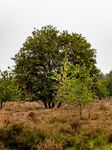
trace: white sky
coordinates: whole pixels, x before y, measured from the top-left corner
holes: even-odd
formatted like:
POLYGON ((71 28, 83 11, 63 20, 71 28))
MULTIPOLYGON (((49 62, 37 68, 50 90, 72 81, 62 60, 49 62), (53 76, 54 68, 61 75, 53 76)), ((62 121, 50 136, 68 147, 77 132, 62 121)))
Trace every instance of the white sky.
POLYGON ((91 43, 92 47, 93 48, 97 49, 97 67, 100 68, 103 73, 108 73, 112 68, 112 11, 112 0, 0 0, 0 67, 3 72, 8 66, 13 67, 14 63, 11 59, 19 50, 24 42, 28 36, 30 36, 35 27, 40 30, 42 26, 45 26, 50 24, 57 28, 60 31, 64 30, 68 30, 69 33, 74 32, 80 34, 87 39, 87 41, 91 43))

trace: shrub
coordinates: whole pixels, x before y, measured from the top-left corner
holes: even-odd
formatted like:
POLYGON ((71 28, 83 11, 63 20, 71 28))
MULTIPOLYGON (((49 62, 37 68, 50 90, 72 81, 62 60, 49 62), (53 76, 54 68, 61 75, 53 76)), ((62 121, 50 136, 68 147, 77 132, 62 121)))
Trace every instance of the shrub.
POLYGON ((64 126, 59 127, 59 132, 63 133, 65 136, 67 134, 74 135, 74 132, 72 128, 70 127, 72 126, 68 126, 62 125, 64 126))
POLYGON ((97 147, 101 147, 105 145, 106 143, 104 139, 104 134, 99 135, 97 138, 93 139, 95 140, 90 141, 88 145, 90 146, 90 149, 95 149, 97 147))
POLYGON ((23 126, 25 125, 23 123, 19 124, 18 123, 10 125, 9 125, 5 127, 2 129, 0 129, 0 140, 5 143, 5 148, 9 148, 19 150, 29 150, 34 149, 32 150, 37 150, 37 144, 41 142, 42 141, 44 141, 46 135, 45 134, 43 130, 43 129, 39 128, 41 129, 34 128, 36 127, 31 128, 27 126, 23 126))
POLYGON ((18 89, 17 85, 15 85, 15 81, 13 73, 11 73, 11 72, 7 70, 3 72, 0 71, 0 108, 2 108, 5 104, 6 101, 19 100, 21 98, 21 94, 19 90, 18 89))
POLYGON ((55 142, 54 140, 46 139, 44 143, 41 143, 37 145, 37 150, 63 150, 63 147, 61 143, 60 144, 55 142))
POLYGON ((27 116, 27 119, 34 122, 35 123, 41 122, 40 121, 40 120, 36 115, 34 112, 29 112, 27 116))

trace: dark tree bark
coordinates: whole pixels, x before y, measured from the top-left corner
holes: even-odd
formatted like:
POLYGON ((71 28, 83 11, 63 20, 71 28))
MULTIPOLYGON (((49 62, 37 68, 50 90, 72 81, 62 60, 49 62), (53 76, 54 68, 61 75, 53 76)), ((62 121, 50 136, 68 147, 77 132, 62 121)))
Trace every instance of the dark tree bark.
POLYGON ((59 109, 62 103, 58 103, 57 109, 58 107, 59 109))
POLYGON ((51 109, 51 102, 48 102, 49 109, 51 109))
POLYGON ((53 101, 52 103, 52 107, 55 107, 55 103, 53 101))

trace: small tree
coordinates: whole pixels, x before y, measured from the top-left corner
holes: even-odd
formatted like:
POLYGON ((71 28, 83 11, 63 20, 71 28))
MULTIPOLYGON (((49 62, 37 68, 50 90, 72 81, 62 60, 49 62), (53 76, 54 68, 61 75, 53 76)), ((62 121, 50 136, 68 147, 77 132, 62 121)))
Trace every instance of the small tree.
POLYGON ((78 109, 80 113, 80 119, 82 116, 82 107, 86 104, 90 104, 91 100, 92 100, 92 96, 93 94, 91 90, 91 87, 93 83, 93 77, 90 76, 90 72, 92 68, 92 64, 89 70, 87 70, 87 68, 83 62, 83 66, 81 67, 78 65, 74 66, 73 64, 69 64, 67 59, 66 56, 63 62, 63 67, 61 67, 61 73, 59 74, 58 75, 55 71, 55 77, 52 78, 55 78, 60 83, 59 86, 55 87, 57 88, 57 91, 56 100, 60 102, 64 102, 66 103, 75 105, 78 109))
POLYGON ((7 71, 0 71, 0 78, 1 76, 0 81, 0 108, 1 108, 5 105, 6 101, 17 100, 21 98, 21 94, 19 90, 18 92, 18 88, 15 84, 15 81, 13 80, 15 80, 13 75, 10 71, 6 70, 7 71))

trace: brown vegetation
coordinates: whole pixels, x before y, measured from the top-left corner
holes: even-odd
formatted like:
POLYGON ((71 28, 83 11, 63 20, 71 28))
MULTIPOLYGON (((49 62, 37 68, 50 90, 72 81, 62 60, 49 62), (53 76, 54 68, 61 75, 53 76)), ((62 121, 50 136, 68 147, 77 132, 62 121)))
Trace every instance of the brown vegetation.
POLYGON ((112 104, 111 100, 105 101, 107 100, 99 101, 98 100, 92 102, 91 106, 85 106, 83 109, 83 117, 80 119, 79 111, 74 107, 70 105, 64 104, 59 108, 45 109, 42 103, 31 102, 26 102, 24 103, 20 102, 14 103, 16 102, 7 102, 3 109, 0 109, 0 150, 10 149, 12 150, 16 149, 17 150, 66 150, 70 147, 74 147, 74 149, 83 150, 91 150, 97 148, 102 149, 106 149, 106 145, 107 147, 111 147, 112 139, 112 104))

